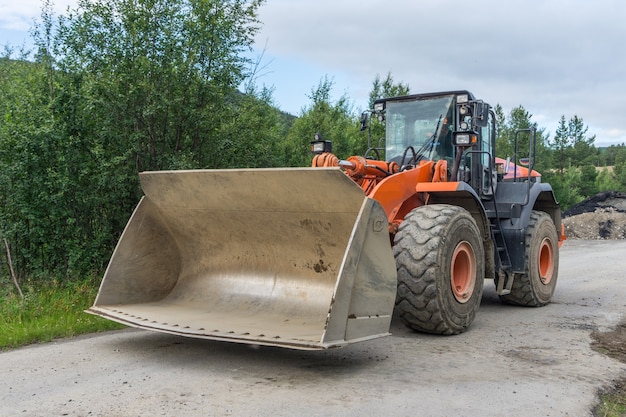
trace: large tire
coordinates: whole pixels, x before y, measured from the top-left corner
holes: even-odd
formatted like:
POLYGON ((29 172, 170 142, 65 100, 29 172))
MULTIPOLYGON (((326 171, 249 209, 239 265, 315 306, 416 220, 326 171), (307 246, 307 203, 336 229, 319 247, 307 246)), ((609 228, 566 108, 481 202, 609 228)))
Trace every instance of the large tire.
POLYGON ((428 333, 449 335, 461 333, 467 329, 474 319, 482 297, 484 278, 484 249, 480 231, 471 215, 464 208, 443 204, 418 207, 408 214, 400 226, 394 240, 394 248, 398 277, 398 289, 396 303, 398 313, 407 326, 415 330, 428 333))
POLYGON ((544 212, 538 211, 532 211, 525 237, 525 274, 516 274, 510 293, 499 297, 503 302, 515 305, 535 307, 544 306, 550 302, 555 289, 558 275, 559 254, 557 233, 556 228, 550 216, 544 212))

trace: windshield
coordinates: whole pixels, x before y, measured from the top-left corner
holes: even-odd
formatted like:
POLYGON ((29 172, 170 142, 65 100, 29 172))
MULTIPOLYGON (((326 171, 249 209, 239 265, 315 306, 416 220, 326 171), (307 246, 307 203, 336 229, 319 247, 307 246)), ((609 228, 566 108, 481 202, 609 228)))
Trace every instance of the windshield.
MULTIPOLYGON (((451 132, 453 128, 452 123, 453 95, 410 101, 389 101, 386 105, 386 160, 401 163, 402 155, 410 145, 417 153, 423 148, 422 157, 433 160, 437 160, 445 158, 453 158, 453 150, 451 132)), ((409 150, 406 154, 404 163, 408 163, 414 154, 409 150)))

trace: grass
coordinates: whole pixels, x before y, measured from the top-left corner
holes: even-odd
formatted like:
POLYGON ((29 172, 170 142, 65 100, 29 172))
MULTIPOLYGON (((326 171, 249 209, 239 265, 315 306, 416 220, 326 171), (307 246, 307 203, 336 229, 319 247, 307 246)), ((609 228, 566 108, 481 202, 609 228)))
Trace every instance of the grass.
POLYGON ((24 298, 20 298, 14 286, 0 282, 0 349, 13 348, 29 344, 49 342, 54 339, 75 336, 81 334, 124 328, 122 325, 85 313, 84 310, 92 305, 98 290, 98 282, 94 279, 87 279, 79 281, 28 281, 21 284, 24 298))
POLYGON ((626 379, 623 380, 618 381, 612 390, 600 393, 599 398, 599 403, 593 411, 594 417, 626 417, 626 379))
POLYGON ((622 417, 626 416, 626 404, 624 403, 624 399, 617 395, 608 395, 600 397, 601 404, 596 412, 595 416, 602 417, 622 417))

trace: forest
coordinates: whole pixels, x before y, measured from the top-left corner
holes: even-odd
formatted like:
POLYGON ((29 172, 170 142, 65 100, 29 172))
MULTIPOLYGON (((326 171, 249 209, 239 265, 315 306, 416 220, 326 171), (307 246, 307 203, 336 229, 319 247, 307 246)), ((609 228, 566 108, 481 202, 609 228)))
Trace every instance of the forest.
MULTIPOLYGON (((369 103, 355 104, 347 95, 333 100, 333 80, 328 76, 311 88, 308 105, 297 115, 287 114, 274 105, 272 88, 258 85, 259 60, 250 59, 254 37, 261 25, 257 13, 264 0, 81 0, 77 8, 60 16, 53 14, 51 4, 45 1, 40 18, 33 27, 34 51, 6 45, 0 57, 0 241, 11 256, 16 276, 63 279, 101 274, 129 217, 141 196, 137 173, 148 170, 283 167, 306 166, 311 164, 310 142, 317 131, 333 143, 334 152, 341 158, 365 153, 368 136, 359 130, 360 112, 370 107, 376 98, 413 93, 408 84, 394 80, 392 74, 373 74, 369 103)), ((548 132, 532 120, 532 113, 520 105, 507 113, 496 103, 498 157, 512 156, 514 131, 532 126, 537 129, 537 168, 551 185, 564 209, 602 190, 626 190, 626 145, 598 148, 581 115, 563 115, 556 132, 548 132)))

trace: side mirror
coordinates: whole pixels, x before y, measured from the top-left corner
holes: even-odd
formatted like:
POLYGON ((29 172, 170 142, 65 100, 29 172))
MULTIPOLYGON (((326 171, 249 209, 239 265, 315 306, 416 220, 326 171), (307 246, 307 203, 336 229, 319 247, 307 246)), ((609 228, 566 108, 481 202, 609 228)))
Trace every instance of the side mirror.
POLYGON ((364 112, 361 114, 360 123, 360 131, 365 131, 368 127, 367 120, 368 122, 368 116, 366 112, 364 112))
POLYGON ((488 104, 480 101, 474 103, 475 108, 474 109, 474 122, 477 126, 484 127, 488 125, 489 108, 490 106, 488 104))

